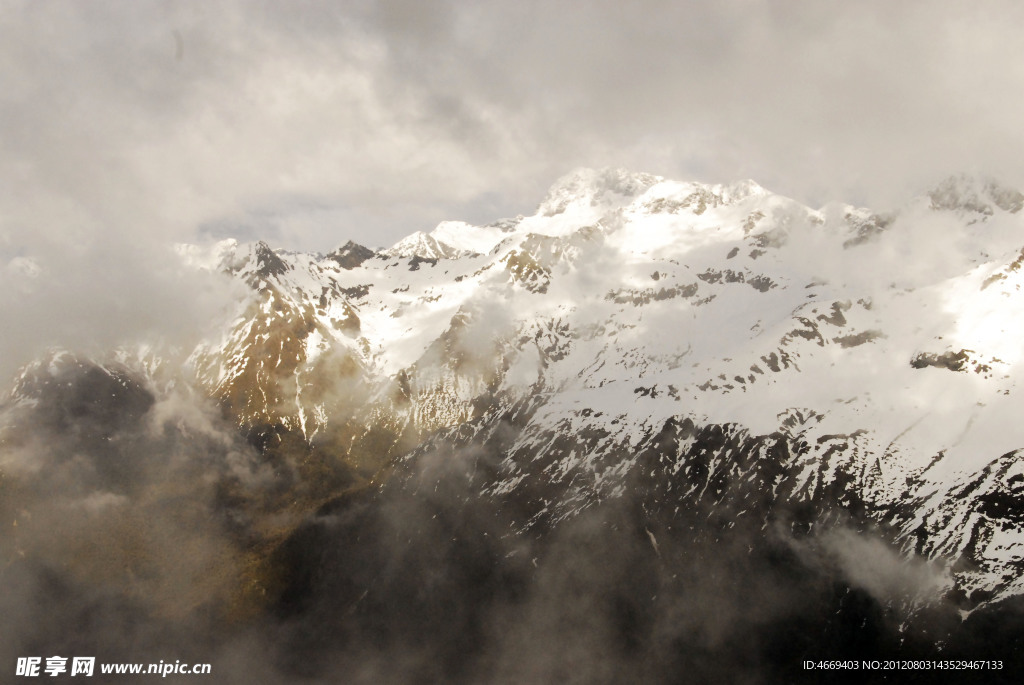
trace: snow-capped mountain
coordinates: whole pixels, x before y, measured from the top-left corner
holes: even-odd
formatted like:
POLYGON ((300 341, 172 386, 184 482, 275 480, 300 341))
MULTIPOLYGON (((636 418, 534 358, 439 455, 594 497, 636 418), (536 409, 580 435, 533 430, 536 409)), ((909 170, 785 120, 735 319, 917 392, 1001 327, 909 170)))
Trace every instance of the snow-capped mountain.
MULTIPOLYGON (((465 471, 473 496, 514 512, 509 531, 553 531, 597 505, 631 493, 639 498, 653 553, 663 554, 657 539, 686 520, 690 536, 713 541, 735 525, 810 537, 842 527, 875 532, 907 558, 930 560, 935 582, 890 601, 945 601, 966 615, 980 607, 1024 593, 1024 423, 1016 419, 1024 378, 1019 362, 1024 321, 1024 195, 985 178, 954 177, 896 212, 883 215, 843 204, 811 209, 748 181, 712 186, 617 170, 582 169, 557 181, 534 214, 481 226, 449 221, 378 252, 350 242, 329 254, 306 254, 226 241, 206 250, 189 246, 180 252, 195 268, 218 269, 249 285, 249 295, 218 337, 206 341, 190 355, 186 375, 266 457, 293 470, 291 485, 305 493, 293 513, 307 514, 360 482, 413 492, 430 484, 433 472, 421 467, 439 454, 476 455, 465 471), (716 524, 694 529, 690 515, 697 510, 716 524)), ((36 364, 19 378, 12 397, 23 406, 41 396, 46 368, 36 364)), ((107 364, 114 381, 125 373, 107 364)))
MULTIPOLYGON (((971 570, 955 571, 957 586, 986 598, 1024 592, 1024 538, 1017 528, 1024 433, 1016 414, 1024 248, 1020 194, 988 180, 952 178, 898 213, 884 217, 848 205, 812 210, 748 181, 727 185, 684 183, 618 170, 579 170, 558 181, 533 215, 482 227, 447 221, 431 233, 415 233, 377 254, 350 244, 330 256, 275 252, 265 244, 228 247, 221 265, 253 287, 253 297, 222 339, 210 342, 193 355, 200 382, 247 428, 295 431, 307 441, 356 446, 365 431, 386 428, 392 447, 377 455, 377 465, 434 434, 470 445, 516 412, 518 429, 485 493, 499 497, 534 479, 559 492, 536 503, 531 522, 572 516, 596 497, 613 496, 667 430, 675 435, 658 455, 666 477, 682 478, 674 505, 725 495, 746 478, 781 502, 804 501, 826 508, 856 506, 867 520, 891 526, 906 549, 948 560, 968 559, 971 570), (709 453, 698 436, 713 426, 744 446, 769 442, 776 447, 745 466, 734 452, 709 453)), ((770 504, 743 515, 772 517, 770 504)))

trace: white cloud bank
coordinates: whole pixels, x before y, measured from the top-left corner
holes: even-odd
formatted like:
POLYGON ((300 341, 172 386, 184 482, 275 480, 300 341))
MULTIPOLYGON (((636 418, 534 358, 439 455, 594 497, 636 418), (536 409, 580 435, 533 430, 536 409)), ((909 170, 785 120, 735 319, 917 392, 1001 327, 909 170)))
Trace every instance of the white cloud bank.
POLYGON ((778 3, 748 1, 611 3, 385 2, 37 2, 4 0, 0 42, 0 316, 25 346, 66 342, 68 335, 95 337, 155 305, 188 314, 197 295, 166 274, 163 249, 171 241, 236 235, 300 249, 330 249, 350 239, 380 246, 451 217, 481 222, 532 209, 552 180, 572 167, 613 165, 712 182, 752 177, 768 188, 812 204, 838 199, 885 208, 952 171, 984 171, 1024 187, 1019 161, 1024 149, 1024 45, 1016 34, 1024 9, 1018 2, 778 3), (27 294, 29 258, 54 279, 45 296, 27 294))

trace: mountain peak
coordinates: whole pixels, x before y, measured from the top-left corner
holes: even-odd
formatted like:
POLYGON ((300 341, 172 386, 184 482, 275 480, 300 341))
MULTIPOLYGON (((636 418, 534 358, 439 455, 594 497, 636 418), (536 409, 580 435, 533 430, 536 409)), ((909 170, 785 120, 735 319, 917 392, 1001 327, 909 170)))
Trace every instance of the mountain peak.
POLYGON ((1024 206, 1024 194, 1015 189, 1007 187, 992 177, 965 174, 959 174, 948 177, 927 193, 931 201, 931 207, 936 210, 959 211, 978 213, 988 216, 993 214, 995 208, 1011 213, 1019 212, 1024 206))
POLYGON ((465 255, 463 251, 424 232, 418 231, 399 241, 381 253, 393 257, 418 257, 422 259, 450 259, 465 255))
POLYGON ((351 240, 349 240, 341 247, 326 256, 335 262, 344 269, 349 270, 356 268, 376 254, 372 250, 351 240))
POLYGON ((770 192, 751 179, 746 179, 719 186, 717 186, 725 202, 729 203, 741 201, 750 197, 767 195, 770 192))
POLYGON ((271 276, 278 276, 283 274, 288 271, 289 267, 270 247, 267 243, 261 240, 256 243, 253 248, 253 254, 256 264, 256 275, 261 278, 265 279, 271 276))
POLYGON ((608 167, 599 169, 587 168, 578 168, 556 181, 539 207, 538 214, 552 216, 562 213, 575 201, 595 205, 612 200, 633 199, 663 179, 655 175, 608 167))

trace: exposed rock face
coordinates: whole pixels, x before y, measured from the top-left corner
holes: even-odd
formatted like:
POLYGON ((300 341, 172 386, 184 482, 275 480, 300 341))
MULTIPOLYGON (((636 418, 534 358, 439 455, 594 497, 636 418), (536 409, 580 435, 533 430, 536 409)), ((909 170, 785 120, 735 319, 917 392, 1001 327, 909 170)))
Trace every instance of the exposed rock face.
POLYGON ((373 257, 375 253, 371 250, 350 240, 344 245, 327 256, 334 261, 343 269, 350 270, 358 267, 367 260, 373 257))

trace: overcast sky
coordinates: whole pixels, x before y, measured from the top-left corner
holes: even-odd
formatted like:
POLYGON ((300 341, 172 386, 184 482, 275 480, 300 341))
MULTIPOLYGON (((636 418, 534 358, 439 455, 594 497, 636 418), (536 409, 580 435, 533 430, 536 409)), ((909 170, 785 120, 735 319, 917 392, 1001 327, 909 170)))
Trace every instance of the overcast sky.
POLYGON ((3 1, 0 31, 0 180, 5 242, 21 243, 24 230, 58 234, 124 234, 181 240, 228 233, 266 235, 272 243, 294 248, 328 249, 350 237, 381 245, 450 217, 482 222, 533 210, 552 181, 575 166, 622 166, 683 179, 721 181, 750 177, 767 187, 816 205, 833 198, 889 206, 941 175, 962 169, 989 171, 1019 185, 1024 147, 1024 9, 1019 2, 757 2, 742 0, 647 2, 301 2, 3 1))
MULTIPOLYGON (((486 1, 189 2, 0 0, 0 261, 6 279, 15 278, 31 255, 88 299, 153 273, 158 245, 222 237, 263 238, 281 248, 328 250, 352 239, 377 247, 448 218, 482 222, 533 211, 551 182, 576 166, 621 166, 675 178, 718 182, 745 178, 815 206, 836 199, 887 210, 952 171, 981 171, 1024 187, 1024 40, 1024 2, 765 2, 734 0, 650 2, 486 1), (99 272, 108 290, 87 287, 99 272)), ((151 279, 147 287, 158 293, 166 284, 151 279)))

